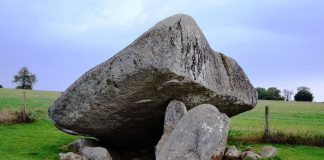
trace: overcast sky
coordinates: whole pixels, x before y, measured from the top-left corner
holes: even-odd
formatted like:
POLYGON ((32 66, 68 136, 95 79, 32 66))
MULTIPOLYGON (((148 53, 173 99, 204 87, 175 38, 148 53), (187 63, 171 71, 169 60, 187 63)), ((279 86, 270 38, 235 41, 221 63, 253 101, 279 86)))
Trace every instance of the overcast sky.
POLYGON ((116 1, 90 0, 86 1, 78 0, 27 0, 0 0, 0 84, 7 88, 14 88, 15 86, 12 82, 13 76, 23 66, 27 66, 32 72, 36 74, 39 81, 33 88, 37 90, 52 90, 63 91, 80 76, 89 69, 113 56, 117 52, 121 50, 160 20, 177 13, 184 13, 192 16, 201 28, 213 49, 236 59, 248 76, 254 86, 270 87, 275 86, 281 89, 289 89, 295 92, 297 87, 303 85, 310 87, 317 101, 324 101, 324 0, 270 0, 266 1, 250 0, 201 0, 197 1, 181 0, 166 0, 156 1, 152 0, 116 1))

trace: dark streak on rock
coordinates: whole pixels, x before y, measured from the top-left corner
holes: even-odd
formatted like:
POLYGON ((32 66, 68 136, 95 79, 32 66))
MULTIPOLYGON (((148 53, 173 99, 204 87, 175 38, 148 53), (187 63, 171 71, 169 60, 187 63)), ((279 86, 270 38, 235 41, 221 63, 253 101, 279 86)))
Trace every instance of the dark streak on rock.
POLYGON ((180 32, 180 37, 181 35, 180 39, 181 37, 181 52, 183 55, 184 51, 184 43, 183 34, 183 30, 181 24, 181 18, 177 23, 177 28, 180 32))
POLYGON ((229 68, 228 62, 227 58, 224 54, 220 53, 222 60, 222 62, 226 71, 227 76, 230 77, 229 68))
POLYGON ((106 80, 107 84, 107 85, 111 85, 116 88, 118 88, 118 85, 116 84, 117 83, 109 79, 106 80))
POLYGON ((175 46, 174 39, 174 37, 171 37, 170 40, 170 44, 173 46, 175 46))
POLYGON ((137 61, 134 59, 133 62, 136 68, 137 67, 138 67, 137 61))
POLYGON ((203 64, 206 63, 206 55, 205 55, 203 50, 202 49, 199 45, 198 39, 196 37, 195 39, 195 43, 194 41, 193 49, 194 53, 192 57, 192 62, 191 69, 193 73, 194 79, 195 81, 196 79, 196 77, 201 74, 203 64))
MULTIPOLYGON (((191 49, 191 45, 189 41, 187 41, 187 46, 185 56, 185 68, 188 69, 187 63, 188 61, 188 57, 187 59, 189 52, 190 54, 191 49)), ((187 35, 186 39, 188 40, 189 38, 187 35)))

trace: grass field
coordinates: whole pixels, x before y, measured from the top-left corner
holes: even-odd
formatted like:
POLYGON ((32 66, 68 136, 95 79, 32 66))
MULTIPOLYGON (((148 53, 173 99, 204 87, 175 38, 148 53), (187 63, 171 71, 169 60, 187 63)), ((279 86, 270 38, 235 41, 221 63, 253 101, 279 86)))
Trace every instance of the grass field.
POLYGON ((278 101, 260 100, 256 108, 248 112, 245 112, 239 115, 232 118, 231 125, 231 129, 234 131, 243 131, 248 134, 261 132, 264 130, 265 118, 265 106, 269 106, 270 115, 269 122, 270 129, 274 131, 279 130, 286 133, 294 132, 295 133, 302 133, 320 134, 324 135, 324 103, 297 102, 278 101))
MULTIPOLYGON (((46 159, 51 160, 58 159, 58 154, 60 151, 62 146, 78 138, 77 136, 73 136, 62 132, 56 129, 55 127, 47 117, 47 112, 48 108, 60 94, 59 92, 41 91, 32 91, 28 90, 26 94, 27 96, 27 100, 26 102, 28 109, 37 120, 33 123, 29 124, 16 124, 0 125, 0 160, 25 160, 46 159)), ((10 89, 0 89, 0 110, 9 108, 15 110, 19 110, 22 105, 22 90, 10 89)))
MULTIPOLYGON (((47 109, 53 102, 59 96, 60 92, 39 91, 27 91, 27 106, 33 116, 37 119, 36 122, 29 124, 0 124, 0 160, 23 160, 44 159, 53 160, 58 158, 57 155, 62 150, 62 146, 80 137, 66 134, 57 130, 47 117, 47 109)), ((285 133, 320 135, 324 135, 324 103, 285 102, 281 101, 259 101, 257 107, 251 111, 244 113, 232 118, 230 136, 240 138, 253 135, 258 136, 261 134, 264 127, 264 108, 267 104, 270 108, 270 127, 272 131, 279 130, 285 133)), ((280 156, 276 159, 290 160, 300 159, 307 160, 322 160, 324 156, 324 147, 307 146, 299 145, 277 144, 270 144, 278 148, 280 156)), ((0 89, 0 109, 14 109, 19 110, 22 104, 22 90, 10 89, 0 89)), ((240 150, 247 146, 251 146, 257 150, 268 144, 262 144, 256 143, 244 144, 229 140, 228 144, 235 144, 240 150)))

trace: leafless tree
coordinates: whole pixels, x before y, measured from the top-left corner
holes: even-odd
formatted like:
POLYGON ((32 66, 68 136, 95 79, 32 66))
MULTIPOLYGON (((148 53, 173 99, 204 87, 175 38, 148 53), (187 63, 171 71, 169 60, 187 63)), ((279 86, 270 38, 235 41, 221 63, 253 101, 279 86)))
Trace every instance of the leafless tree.
POLYGON ((291 90, 284 89, 283 92, 284 98, 285 96, 286 101, 289 101, 290 100, 292 95, 293 95, 293 91, 291 90))

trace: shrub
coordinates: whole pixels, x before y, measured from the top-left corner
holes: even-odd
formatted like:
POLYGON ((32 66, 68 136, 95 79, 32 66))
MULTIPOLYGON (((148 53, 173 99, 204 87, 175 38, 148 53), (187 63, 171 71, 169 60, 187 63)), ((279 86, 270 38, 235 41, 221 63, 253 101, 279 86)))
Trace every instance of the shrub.
POLYGON ((298 91, 294 97, 295 101, 307 101, 312 102, 314 97, 313 98, 313 94, 309 91, 305 90, 301 90, 299 91, 298 91))

